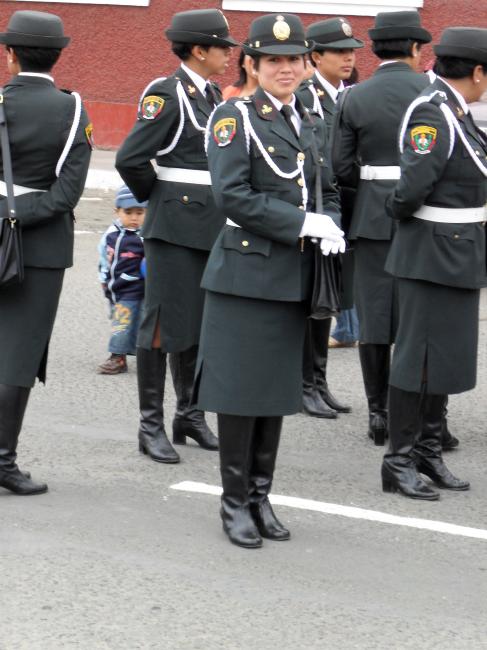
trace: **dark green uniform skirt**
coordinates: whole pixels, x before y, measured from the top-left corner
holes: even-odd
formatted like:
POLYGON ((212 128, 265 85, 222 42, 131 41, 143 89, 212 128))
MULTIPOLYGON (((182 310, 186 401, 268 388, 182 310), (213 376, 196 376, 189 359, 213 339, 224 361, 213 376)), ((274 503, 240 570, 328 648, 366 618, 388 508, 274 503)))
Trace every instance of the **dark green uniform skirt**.
POLYGON ((33 387, 36 377, 45 383, 48 347, 56 314, 64 276, 64 269, 47 269, 26 267, 23 284, 0 288, 0 383, 14 386, 33 387))
POLYGON ((390 247, 390 241, 383 241, 360 238, 354 241, 354 296, 358 315, 360 332, 360 342, 370 344, 390 344, 394 342, 395 334, 397 328, 398 312, 396 279, 384 270, 385 263, 390 247))
POLYGON ((197 344, 199 340, 204 300, 204 291, 199 287, 209 253, 205 251, 174 245, 158 239, 145 239, 144 244, 147 267, 143 316, 136 345, 146 349, 151 349, 155 328, 159 317, 162 352, 178 352, 186 350, 197 344))
POLYGON ((302 356, 306 319, 305 303, 271 301, 245 298, 207 291, 206 296, 195 385, 194 400, 202 410, 234 415, 251 416, 279 416, 292 414, 300 411, 302 407, 302 356))
POLYGON ((476 383, 479 306, 480 290, 474 290, 454 288, 418 280, 398 279, 398 289, 400 309, 400 316, 390 376, 390 384, 405 391, 420 392, 423 378, 423 369, 426 363, 427 394, 454 394, 473 389, 476 383))

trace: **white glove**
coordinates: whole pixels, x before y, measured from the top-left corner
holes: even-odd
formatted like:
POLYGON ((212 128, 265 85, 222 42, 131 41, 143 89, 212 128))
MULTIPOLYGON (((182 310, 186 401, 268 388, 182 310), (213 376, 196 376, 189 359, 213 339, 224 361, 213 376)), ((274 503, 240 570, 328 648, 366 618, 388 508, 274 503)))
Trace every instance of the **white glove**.
POLYGON ((308 212, 306 212, 305 219, 300 233, 300 237, 308 236, 321 239, 322 238, 339 242, 343 237, 344 233, 333 221, 328 215, 324 215, 308 212))
POLYGON ((341 253, 345 253, 346 244, 344 239, 342 238, 338 241, 333 241, 325 238, 321 238, 320 247, 323 255, 329 255, 330 253, 334 254, 341 253))

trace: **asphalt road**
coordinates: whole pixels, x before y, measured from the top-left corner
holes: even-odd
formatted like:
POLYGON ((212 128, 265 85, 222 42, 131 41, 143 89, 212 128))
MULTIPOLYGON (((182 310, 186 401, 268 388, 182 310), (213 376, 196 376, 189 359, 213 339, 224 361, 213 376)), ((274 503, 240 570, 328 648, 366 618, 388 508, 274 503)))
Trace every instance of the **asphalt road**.
MULTIPOLYGON (((111 215, 113 193, 88 192, 78 210, 75 268, 68 270, 51 348, 47 385, 34 388, 19 449, 20 465, 50 484, 48 495, 21 498, 0 490, 0 650, 52 650, 76 648, 87 650, 184 649, 314 649, 479 649, 487 647, 487 540, 349 517, 284 506, 276 509, 293 534, 288 543, 267 542, 261 550, 249 551, 229 545, 220 527, 217 496, 174 490, 170 486, 188 480, 219 486, 218 457, 191 444, 181 450, 183 463, 173 466, 159 465, 138 454, 136 379, 132 359, 128 375, 100 377, 94 370, 105 357, 109 331, 107 311, 96 276, 96 244, 111 215)), ((300 415, 286 418, 274 489, 276 494, 377 511, 406 518, 432 520, 487 530, 486 354, 487 310, 483 296, 478 388, 450 400, 450 426, 461 439, 461 449, 448 455, 448 463, 457 474, 470 480, 473 488, 468 493, 443 493, 439 503, 422 503, 381 492, 379 477, 382 449, 373 447, 365 435, 366 411, 356 349, 334 350, 330 352, 329 381, 336 395, 352 404, 354 412, 335 421, 321 421, 300 415)), ((165 404, 168 427, 175 407, 171 387, 165 404)))

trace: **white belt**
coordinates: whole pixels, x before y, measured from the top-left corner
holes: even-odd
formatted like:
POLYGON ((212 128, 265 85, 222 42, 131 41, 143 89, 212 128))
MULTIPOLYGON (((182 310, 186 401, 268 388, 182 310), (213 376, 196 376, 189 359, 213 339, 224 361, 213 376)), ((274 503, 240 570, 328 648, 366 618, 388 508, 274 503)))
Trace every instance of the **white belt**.
POLYGON ((157 166, 156 170, 157 172, 157 177, 159 180, 203 185, 211 185, 211 179, 210 172, 206 170, 200 170, 179 168, 165 167, 157 166))
MULTIPOLYGON (((13 184, 13 188, 14 192, 14 196, 18 196, 29 193, 41 191, 43 192, 47 190, 39 190, 41 189, 27 187, 13 184)), ((7 187, 5 181, 0 181, 0 195, 6 197, 7 195, 7 187)))
POLYGON ((360 167, 360 178, 363 180, 397 180, 401 177, 400 166, 379 166, 365 165, 360 167))
POLYGON ((415 218, 433 222, 461 224, 459 223, 469 223, 482 222, 487 220, 487 206, 472 208, 443 208, 424 205, 414 214, 415 218))
POLYGON ((230 219, 228 217, 226 220, 226 225, 238 228, 241 228, 241 226, 230 219))

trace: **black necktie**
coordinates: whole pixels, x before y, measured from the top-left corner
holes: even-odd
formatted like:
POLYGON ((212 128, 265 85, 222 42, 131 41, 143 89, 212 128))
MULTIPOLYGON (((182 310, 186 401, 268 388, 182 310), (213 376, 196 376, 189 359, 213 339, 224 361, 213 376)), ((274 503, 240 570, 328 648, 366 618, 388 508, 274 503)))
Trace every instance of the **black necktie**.
POLYGON ((294 115, 294 111, 290 105, 283 105, 280 111, 288 125, 291 129, 293 133, 296 137, 299 137, 295 126, 292 119, 294 115))
POLYGON ((219 103, 216 96, 215 92, 213 88, 209 82, 207 82, 205 88, 205 97, 208 102, 212 108, 217 104, 219 103))

